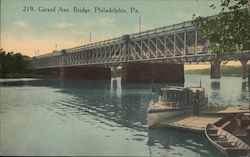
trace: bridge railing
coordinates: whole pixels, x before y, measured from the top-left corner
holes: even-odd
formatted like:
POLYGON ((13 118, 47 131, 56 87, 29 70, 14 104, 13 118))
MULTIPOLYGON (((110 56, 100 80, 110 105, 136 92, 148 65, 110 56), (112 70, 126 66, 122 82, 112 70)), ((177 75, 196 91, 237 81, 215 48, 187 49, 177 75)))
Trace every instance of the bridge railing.
POLYGON ((135 38, 139 37, 144 36, 155 34, 163 32, 166 32, 178 29, 190 27, 194 27, 194 24, 193 26, 192 21, 185 21, 181 23, 180 23, 167 26, 160 27, 155 29, 152 29, 150 30, 137 33, 130 34, 130 38, 135 38))
POLYGON ((102 41, 89 44, 81 46, 71 48, 67 49, 66 50, 65 48, 66 52, 70 52, 70 53, 75 51, 76 50, 81 50, 94 47, 98 46, 105 45, 121 41, 122 39, 122 37, 116 37, 118 38, 114 38, 102 41))
MULTIPOLYGON (((188 27, 192 27, 192 21, 187 21, 177 24, 175 24, 167 26, 159 27, 161 28, 152 29, 150 30, 137 33, 129 34, 130 38, 134 38, 142 36, 150 35, 158 33, 170 31, 174 30, 188 27)), ((124 38, 122 37, 116 37, 118 38, 114 38, 98 42, 97 42, 90 44, 85 45, 71 48, 67 49, 64 49, 68 52, 74 52, 76 50, 80 50, 97 46, 105 45, 121 41, 124 38)))

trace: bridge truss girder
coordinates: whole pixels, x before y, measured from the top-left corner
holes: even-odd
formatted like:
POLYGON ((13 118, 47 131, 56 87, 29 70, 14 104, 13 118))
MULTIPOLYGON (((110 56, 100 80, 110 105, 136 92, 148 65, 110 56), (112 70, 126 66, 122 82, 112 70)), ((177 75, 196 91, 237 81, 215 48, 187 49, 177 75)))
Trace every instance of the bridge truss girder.
POLYGON ((96 43, 51 53, 46 55, 36 57, 32 59, 33 64, 35 69, 44 68, 60 67, 79 66, 107 65, 112 64, 118 64, 126 62, 157 62, 176 63, 193 62, 210 60, 214 55, 209 52, 208 49, 209 41, 201 35, 201 31, 193 26, 190 22, 185 22, 180 24, 163 27, 157 29, 134 34, 121 37, 96 43))

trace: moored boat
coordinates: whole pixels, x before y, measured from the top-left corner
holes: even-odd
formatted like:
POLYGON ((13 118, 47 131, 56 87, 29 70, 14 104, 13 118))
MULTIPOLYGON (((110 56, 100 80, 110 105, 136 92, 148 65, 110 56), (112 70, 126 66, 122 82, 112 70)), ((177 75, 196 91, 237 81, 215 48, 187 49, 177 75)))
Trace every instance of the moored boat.
POLYGON ((190 112, 197 110, 197 115, 199 111, 199 108, 207 104, 208 100, 206 96, 205 95, 205 89, 200 87, 188 87, 168 86, 170 87, 163 88, 161 89, 161 93, 159 97, 159 100, 156 102, 151 101, 148 108, 148 126, 151 127, 161 122, 162 120, 174 117, 185 113, 190 112))
POLYGON ((226 156, 229 157, 249 157, 250 155, 250 147, 244 142, 230 133, 221 128, 216 126, 212 124, 208 124, 206 128, 205 129, 205 134, 208 139, 212 145, 213 145, 222 153, 226 156))

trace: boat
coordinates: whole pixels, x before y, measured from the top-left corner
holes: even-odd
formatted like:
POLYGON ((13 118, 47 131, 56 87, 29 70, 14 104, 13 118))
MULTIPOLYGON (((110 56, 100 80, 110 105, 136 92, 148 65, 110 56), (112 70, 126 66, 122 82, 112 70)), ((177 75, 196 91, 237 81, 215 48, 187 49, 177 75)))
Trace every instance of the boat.
POLYGON ((173 86, 169 86, 160 90, 160 95, 158 99, 158 101, 154 102, 155 101, 151 101, 148 108, 148 127, 152 127, 158 124, 162 121, 179 115, 197 110, 198 110, 199 113, 199 108, 204 106, 207 104, 208 100, 206 95, 205 94, 205 89, 200 87, 185 87, 173 86))
POLYGON ((239 127, 246 127, 250 126, 250 113, 241 113, 237 114, 235 118, 236 122, 239 127))
POLYGON ((218 127, 212 124, 208 124, 206 128, 205 129, 205 134, 208 139, 212 145, 213 145, 222 153, 226 156, 229 157, 249 157, 250 155, 250 147, 244 142, 235 136, 221 128, 222 127, 218 127))

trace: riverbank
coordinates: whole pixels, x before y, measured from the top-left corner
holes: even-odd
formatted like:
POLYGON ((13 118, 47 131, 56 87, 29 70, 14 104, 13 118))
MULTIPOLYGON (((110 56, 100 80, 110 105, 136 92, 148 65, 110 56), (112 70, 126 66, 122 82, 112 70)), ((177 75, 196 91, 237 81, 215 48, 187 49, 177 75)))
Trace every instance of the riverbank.
MULTIPOLYGON (((241 75, 241 66, 234 66, 222 65, 221 68, 221 75, 227 77, 241 77, 242 73, 241 75)), ((210 75, 210 68, 207 68, 203 69, 199 69, 185 70, 185 74, 191 74, 206 75, 210 75)))

